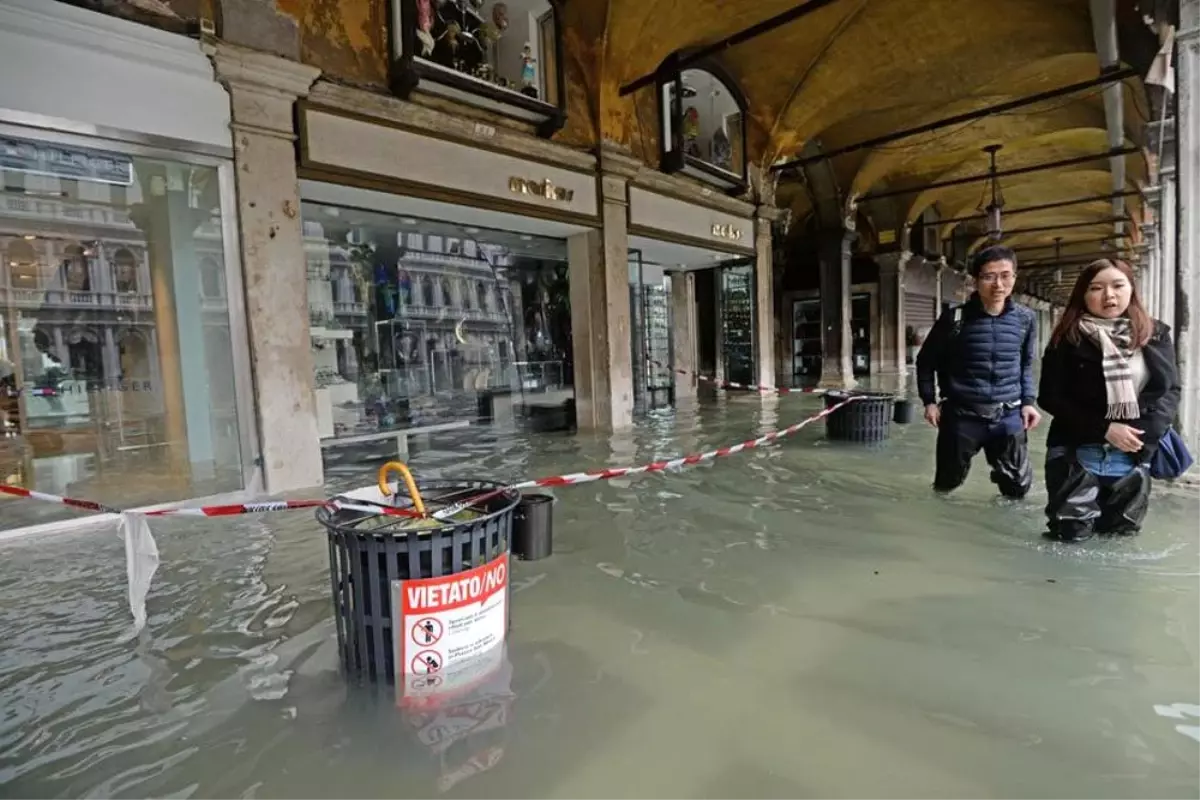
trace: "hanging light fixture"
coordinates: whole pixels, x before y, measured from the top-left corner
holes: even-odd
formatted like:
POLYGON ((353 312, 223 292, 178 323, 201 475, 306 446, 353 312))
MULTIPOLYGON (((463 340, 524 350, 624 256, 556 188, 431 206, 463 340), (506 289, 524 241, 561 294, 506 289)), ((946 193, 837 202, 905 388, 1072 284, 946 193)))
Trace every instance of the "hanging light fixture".
POLYGON ((978 209, 985 217, 988 238, 996 242, 1002 237, 1001 212, 1004 205, 1004 200, 997 176, 996 154, 1003 146, 999 144, 992 144, 982 149, 989 154, 990 160, 988 185, 978 209))
MULTIPOLYGON (((1054 241, 1055 243, 1055 260, 1056 264, 1061 264, 1061 247, 1062 237, 1056 237, 1054 241)), ((1054 274, 1054 279, 1056 283, 1061 283, 1063 278, 1062 270, 1061 267, 1057 267, 1054 274)))

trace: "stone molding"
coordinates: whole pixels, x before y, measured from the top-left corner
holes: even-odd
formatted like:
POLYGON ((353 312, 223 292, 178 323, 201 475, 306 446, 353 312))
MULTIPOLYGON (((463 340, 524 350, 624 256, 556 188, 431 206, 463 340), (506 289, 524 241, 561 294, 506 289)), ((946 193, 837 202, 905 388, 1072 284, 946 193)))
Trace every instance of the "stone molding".
POLYGON ((327 109, 361 117, 385 125, 392 125, 423 134, 472 146, 497 150, 514 156, 589 173, 597 172, 597 159, 595 155, 512 129, 479 121, 473 118, 451 114, 429 106, 369 91, 318 80, 308 95, 309 102, 327 109))

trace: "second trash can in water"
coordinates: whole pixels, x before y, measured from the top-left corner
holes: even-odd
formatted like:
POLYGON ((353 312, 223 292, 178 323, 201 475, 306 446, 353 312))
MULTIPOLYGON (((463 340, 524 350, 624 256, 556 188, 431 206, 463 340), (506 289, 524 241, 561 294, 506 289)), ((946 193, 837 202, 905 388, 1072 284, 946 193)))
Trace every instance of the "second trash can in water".
POLYGON ((852 391, 831 391, 826 394, 824 399, 826 410, 842 403, 848 403, 826 417, 826 433, 830 440, 867 443, 884 441, 889 437, 893 413, 894 396, 890 394, 852 391))
POLYGON ((553 551, 553 511, 554 497, 548 494, 523 494, 514 514, 512 538, 512 552, 515 557, 528 561, 534 561, 549 557, 553 551))

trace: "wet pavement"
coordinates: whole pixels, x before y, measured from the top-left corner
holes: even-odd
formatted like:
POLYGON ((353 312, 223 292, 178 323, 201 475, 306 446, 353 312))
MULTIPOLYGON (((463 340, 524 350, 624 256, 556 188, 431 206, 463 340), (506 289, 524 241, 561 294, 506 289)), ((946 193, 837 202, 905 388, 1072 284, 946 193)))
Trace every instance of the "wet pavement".
MULTIPOLYGON (((896 427, 891 441, 876 447, 829 444, 819 423, 780 444, 683 471, 557 489, 555 556, 514 566, 511 637, 499 671, 450 720, 401 714, 386 693, 348 686, 337 671, 325 541, 308 511, 221 520, 164 520, 153 523, 163 560, 150 596, 148 628, 136 643, 118 642, 129 624, 122 545, 112 530, 21 540, 0 547, 0 795, 28 797, 801 797, 814 796, 1007 797, 1196 797, 1200 787, 1200 558, 1197 490, 1158 490, 1142 537, 1065 546, 1042 541, 1041 480, 1029 500, 1015 503, 995 498, 981 458, 965 488, 946 499, 930 493, 933 432, 920 425, 896 427)), ((410 460, 418 474, 518 479, 606 465, 635 464, 728 444, 798 421, 820 407, 814 397, 730 398, 646 418, 631 435, 604 437, 494 433, 440 436, 410 460)), ((337 489, 374 482, 372 465, 341 462, 330 470, 337 489)))

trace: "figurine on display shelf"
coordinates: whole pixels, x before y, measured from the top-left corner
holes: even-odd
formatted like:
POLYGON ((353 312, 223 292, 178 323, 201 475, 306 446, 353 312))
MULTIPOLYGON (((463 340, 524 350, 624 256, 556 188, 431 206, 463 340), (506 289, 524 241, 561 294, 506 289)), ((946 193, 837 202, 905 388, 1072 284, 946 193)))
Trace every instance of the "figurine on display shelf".
POLYGON ((711 147, 711 163, 716 166, 727 170, 731 168, 732 158, 732 146, 723 126, 717 128, 712 138, 711 147))
POLYGON ((531 43, 526 42, 523 48, 521 56, 521 80, 522 84, 521 93, 536 99, 539 95, 536 86, 536 60, 533 56, 531 43))
POLYGON ((415 0, 417 17, 416 36, 421 43, 421 55, 427 57, 432 53, 436 43, 432 33, 434 22, 434 15, 432 5, 433 0, 415 0))
POLYGON ((508 28, 509 22, 507 5, 503 2, 497 2, 492 9, 492 20, 499 31, 503 32, 508 28))
POLYGON ((684 140, 684 151, 688 156, 700 157, 701 153, 697 142, 700 132, 700 123, 697 109, 693 106, 689 106, 684 113, 682 123, 682 129, 684 140))

